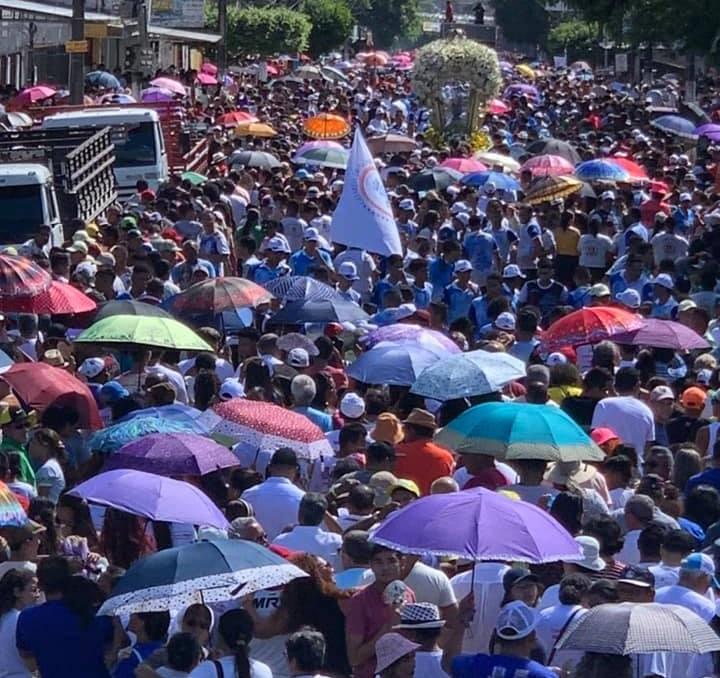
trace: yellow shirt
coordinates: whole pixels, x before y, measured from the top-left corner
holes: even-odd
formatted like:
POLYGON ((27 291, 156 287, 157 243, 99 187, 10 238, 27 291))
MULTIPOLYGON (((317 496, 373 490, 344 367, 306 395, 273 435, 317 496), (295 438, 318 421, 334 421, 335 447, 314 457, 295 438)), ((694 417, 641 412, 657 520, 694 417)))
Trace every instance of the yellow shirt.
POLYGON ((578 256, 578 245, 581 234, 577 228, 571 227, 564 229, 558 227, 553 230, 556 243, 557 255, 578 256))

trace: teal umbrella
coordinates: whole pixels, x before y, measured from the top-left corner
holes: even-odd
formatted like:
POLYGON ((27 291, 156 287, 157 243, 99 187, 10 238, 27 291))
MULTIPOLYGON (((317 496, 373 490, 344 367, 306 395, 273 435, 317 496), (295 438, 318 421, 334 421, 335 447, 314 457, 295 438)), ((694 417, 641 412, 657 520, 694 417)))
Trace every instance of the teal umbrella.
POLYGON ((306 151, 301 155, 295 155, 291 161, 298 165, 307 165, 339 169, 346 169, 349 157, 349 151, 344 148, 314 148, 306 151))
POLYGON ((451 422, 436 435, 436 442, 460 454, 484 454, 505 460, 522 459, 535 459, 566 462, 585 461, 602 461, 605 457, 604 453, 578 425, 561 409, 553 406, 506 402, 491 402, 472 407, 451 422))

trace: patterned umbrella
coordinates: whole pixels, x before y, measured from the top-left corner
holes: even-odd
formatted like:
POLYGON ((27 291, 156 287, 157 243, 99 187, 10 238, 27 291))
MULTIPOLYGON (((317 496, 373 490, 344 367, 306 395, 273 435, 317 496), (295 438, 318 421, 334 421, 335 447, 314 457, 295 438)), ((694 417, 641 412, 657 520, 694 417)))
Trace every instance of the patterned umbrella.
POLYGON ((274 297, 264 288, 248 279, 233 277, 210 279, 196 283, 182 292, 172 297, 168 302, 166 308, 174 314, 181 315, 203 313, 211 313, 215 314, 230 310, 235 310, 245 307, 255 307, 271 301, 274 297))
POLYGON ((92 435, 88 441, 88 449, 94 452, 105 454, 109 454, 116 451, 128 443, 148 435, 158 433, 181 433, 194 432, 194 423, 182 423, 177 420, 138 416, 138 417, 119 422, 92 435))
POLYGON ((342 148, 314 148, 303 152, 302 155, 299 151, 292 159, 292 162, 298 165, 307 165, 337 169, 346 169, 349 158, 349 150, 342 148))
POLYGON ((663 115, 651 121, 650 125, 670 135, 694 141, 697 140, 698 136, 695 130, 695 125, 692 121, 677 115, 663 115))
POLYGON ((212 436, 224 444, 242 443, 245 448, 251 448, 254 452, 273 451, 282 447, 291 447, 300 458, 311 460, 318 459, 322 456, 333 456, 332 449, 320 428, 303 415, 269 403, 236 398, 216 405, 201 418, 207 422, 212 436))
POLYGON ((613 307, 598 306, 579 309, 555 321, 545 332, 543 336, 542 346, 544 350, 549 352, 567 346, 575 346, 598 343, 622 332, 629 332, 641 329, 644 323, 640 316, 622 309, 613 307))
POLYGON ((119 315, 127 316, 131 315, 151 317, 166 318, 171 319, 172 315, 160 307, 132 300, 114 300, 102 304, 99 309, 94 319, 96 322, 111 317, 119 315))
POLYGON ((381 342, 410 342, 418 344, 431 343, 441 347, 450 354, 460 353, 459 347, 448 337, 440 332, 415 325, 401 323, 397 323, 382 327, 369 333, 361 341, 365 348, 369 349, 381 342))
POLYGON ((56 281, 52 281, 48 289, 32 297, 0 297, 0 309, 7 312, 45 314, 54 315, 68 315, 93 312, 97 307, 96 302, 76 288, 66 283, 56 281))
POLYGON ((347 136, 351 130, 349 123, 341 116, 329 113, 322 113, 306 120, 303 125, 303 130, 306 135, 315 139, 338 139, 347 136))
POLYGON ((0 481, 0 527, 5 527, 9 526, 20 527, 26 524, 28 520, 26 513, 20 504, 16 496, 5 483, 0 481))
POLYGON ((522 166, 520 171, 530 171, 534 177, 540 177, 555 176, 571 174, 574 172, 574 166, 567 160, 561 156, 546 154, 531 157, 522 166))
POLYGON ((444 168, 449 168, 465 174, 476 172, 483 172, 489 169, 481 162, 472 158, 453 157, 444 161, 440 166, 444 168))
POLYGON ((185 96, 187 92, 185 86, 177 80, 165 77, 160 77, 153 80, 149 83, 152 87, 159 88, 172 92, 174 95, 185 96))
POLYGON ((311 299, 289 302, 284 307, 268 320, 268 325, 298 325, 308 323, 327 323, 334 322, 341 323, 348 322, 352 323, 365 322, 370 318, 357 304, 341 298, 334 299, 311 299))
POLYGON ((423 371, 443 358, 448 353, 442 347, 426 345, 422 346, 405 343, 397 344, 386 340, 377 344, 369 350, 361 354, 347 369, 347 374, 357 381, 369 384, 379 384, 409 386, 414 383, 423 371))
POLYGON ((617 157, 606 158, 606 161, 620 167, 629 175, 630 179, 636 182, 641 182, 649 180, 646 170, 639 164, 627 158, 617 157))
POLYGON ((566 141, 552 138, 548 139, 535 141, 528 146, 527 151, 530 155, 550 154, 554 155, 558 155, 566 159, 574 166, 578 164, 583 160, 573 145, 566 141))
POLYGON ((535 86, 527 84, 511 84, 504 91, 502 98, 507 100, 515 96, 524 96, 535 99, 539 99, 540 97, 538 89, 535 86))
POLYGON ((50 286, 52 280, 49 274, 29 259, 23 257, 0 254, 0 297, 31 297, 47 290, 50 286))
POLYGON ((461 180, 462 185, 476 187, 480 187, 492 183, 498 191, 515 191, 520 189, 520 183, 513 177, 503 173, 492 171, 481 171, 465 175, 461 180))
POLYGON ((397 153, 410 153, 417 148, 416 142, 412 138, 397 134, 385 134, 387 135, 367 138, 367 144, 369 149, 373 155, 377 155, 397 153))
POLYGON ((138 410, 134 410, 117 421, 117 424, 143 418, 153 418, 167 422, 171 422, 179 424, 185 432, 190 432, 202 435, 207 435, 209 431, 206 425, 199 419, 203 416, 203 411, 181 403, 173 403, 173 404, 155 407, 146 407, 138 410))
POLYGON ((492 168, 499 167, 506 172, 517 172, 520 168, 520 163, 511 157, 500 153, 486 151, 482 151, 475 154, 475 158, 479 160, 489 167, 492 168))
POLYGON ((263 287, 275 297, 284 302, 308 300, 333 300, 342 299, 338 292, 328 285, 312 278, 305 276, 284 276, 264 283, 263 287))
POLYGON ((584 184, 580 181, 572 177, 560 176, 542 178, 533 183, 529 189, 525 197, 525 202, 532 205, 539 204, 543 202, 566 197, 581 190, 584 184))
POLYGON ((624 182, 630 179, 629 174, 621 167, 615 163, 600 159, 595 159, 580 163, 575 169, 575 174, 576 178, 582 181, 589 182, 603 181, 608 182, 624 182))
POLYGON ((240 165, 247 167, 266 169, 280 168, 281 164, 277 157, 267 152, 261 151, 237 151, 232 153, 229 158, 228 163, 230 167, 234 167, 240 165))
POLYGON ((661 319, 648 318, 644 320, 641 328, 632 332, 613 335, 612 340, 617 343, 658 348, 667 348, 677 350, 687 350, 706 349, 711 346, 703 337, 687 326, 677 322, 661 319))
POLYGON ((216 118, 216 124, 228 127, 233 127, 241 123, 248 123, 259 122, 258 118, 252 114, 246 111, 231 111, 233 112, 226 113, 216 118))
POLYGON ((307 576, 304 572, 263 546, 244 540, 206 540, 160 551, 136 561, 120 579, 98 613, 102 615, 129 615, 133 613, 182 609, 194 603, 215 603, 235 600, 241 588, 243 595, 284 585, 296 578, 307 576))
POLYGON ((334 149, 339 150, 345 148, 339 142, 331 140, 314 140, 303 143, 295 153, 295 157, 302 156, 309 151, 319 149, 334 149))
POLYGON ((254 123, 242 122, 234 130, 235 135, 240 137, 249 136, 247 137, 270 138, 277 136, 277 131, 270 125, 263 123, 254 123))

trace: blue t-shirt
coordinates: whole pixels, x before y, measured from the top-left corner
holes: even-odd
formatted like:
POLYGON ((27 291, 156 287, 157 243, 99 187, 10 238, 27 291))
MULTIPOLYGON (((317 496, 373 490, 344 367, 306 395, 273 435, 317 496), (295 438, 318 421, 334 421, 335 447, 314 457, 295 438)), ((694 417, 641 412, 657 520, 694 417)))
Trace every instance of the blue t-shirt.
MULTIPOLYGON (((310 275, 312 267, 317 266, 317 259, 313 256, 308 255, 303 248, 292 254, 288 262, 294 276, 305 276, 310 275)), ((318 249, 319 255, 328 268, 332 269, 333 267, 331 258, 324 250, 318 249)))
POLYGON ((129 656, 119 662, 113 671, 112 678, 135 678, 135 670, 139 664, 143 662, 151 656, 154 652, 163 647, 163 642, 152 641, 145 643, 135 643, 129 656))
POLYGON ((293 411, 303 415, 318 426, 324 433, 328 433, 334 429, 332 416, 321 411, 311 407, 302 406, 300 407, 294 407, 293 411))
POLYGON ((83 628, 78 617, 62 601, 49 601, 41 605, 32 607, 22 611, 18 619, 16 634, 16 644, 18 649, 32 654, 36 660, 40 674, 45 678, 108 678, 109 674, 104 661, 104 651, 113 638, 113 627, 112 618, 105 616, 95 616, 87 627, 83 628))
POLYGON ((477 655, 461 655, 455 658, 452 663, 452 678, 494 678, 499 675, 505 678, 557 678, 556 674, 546 667, 536 661, 511 656, 499 655, 475 654, 477 655), (499 668, 503 671, 495 671, 499 668))
POLYGON ((471 262, 474 269, 482 274, 488 273, 492 271, 494 263, 494 256, 498 251, 498 246, 494 238, 490 234, 483 231, 470 233, 465 239, 464 248, 467 257, 471 262))

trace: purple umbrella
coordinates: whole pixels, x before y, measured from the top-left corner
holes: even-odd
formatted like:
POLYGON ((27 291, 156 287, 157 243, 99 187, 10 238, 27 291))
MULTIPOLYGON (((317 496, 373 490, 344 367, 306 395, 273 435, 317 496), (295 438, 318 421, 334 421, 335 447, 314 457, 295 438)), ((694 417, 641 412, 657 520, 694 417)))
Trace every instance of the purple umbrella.
POLYGON ((708 342, 696 332, 690 328, 680 323, 668 320, 650 318, 643 321, 643 325, 640 329, 611 336, 612 341, 620 344, 639 345, 657 348, 665 348, 677 350, 686 350, 705 349, 710 346, 708 342))
POLYGON ((539 98, 539 92, 535 86, 527 84, 510 84, 505 90, 502 98, 507 100, 514 96, 528 96, 537 99, 539 98))
POLYGON ((695 129, 695 133, 699 136, 704 136, 712 141, 716 141, 720 140, 720 125, 711 123, 707 123, 700 126, 695 129))
POLYGON ((76 486, 70 493, 89 502, 113 508, 154 520, 195 525, 205 525, 224 529, 228 527, 228 522, 222 513, 201 490, 188 483, 137 470, 117 469, 102 473, 76 486))
POLYGON ((141 92, 141 101, 147 103, 156 103, 171 102, 175 100, 175 94, 169 90, 159 87, 151 87, 141 92))
POLYGON ((314 140, 305 143, 295 151, 295 156, 301 156, 309 151, 317 149, 337 149, 342 150, 343 148, 342 144, 332 140, 314 140))
POLYGON ((369 333, 362 342, 368 349, 383 341, 395 342, 402 342, 406 341, 421 346, 429 346, 434 347, 438 345, 451 354, 456 354, 461 352, 459 347, 448 337, 440 332, 415 325, 399 323, 382 327, 369 333))
POLYGON ((455 493, 426 496, 389 515, 381 525, 370 533, 372 541, 403 553, 422 555, 430 554, 442 557, 456 557, 480 561, 519 561, 535 563, 582 560, 581 550, 569 532, 544 510, 527 502, 515 500, 483 488, 476 488, 455 493))
POLYGON ((112 455, 103 470, 124 469, 132 469, 165 476, 201 476, 223 468, 237 466, 240 462, 229 450, 209 438, 193 433, 160 433, 146 436, 125 445, 112 455))

